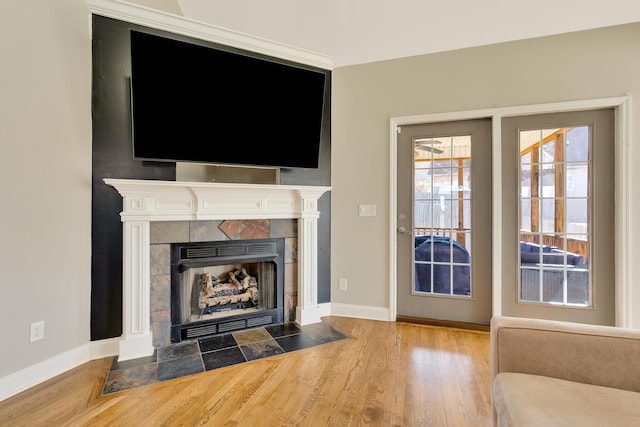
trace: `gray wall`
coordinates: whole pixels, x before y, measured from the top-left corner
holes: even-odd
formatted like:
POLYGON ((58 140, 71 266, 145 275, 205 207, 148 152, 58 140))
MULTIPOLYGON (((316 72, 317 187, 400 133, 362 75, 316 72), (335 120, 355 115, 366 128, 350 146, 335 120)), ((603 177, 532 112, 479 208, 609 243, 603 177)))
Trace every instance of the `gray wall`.
POLYGON ((1 352, 0 377, 87 344, 89 339, 91 198, 91 59, 88 11, 82 0, 4 1, 0 3, 0 33, 2 60, 0 71, 0 206, 0 331, 1 352), (29 344, 29 323, 45 320, 45 339, 29 344))
MULTIPOLYGON (((607 97, 640 94, 640 23, 407 58, 334 69, 332 148, 333 209, 332 214, 332 302, 388 308, 389 280, 389 119, 394 117, 607 97), (376 203, 378 215, 374 218, 358 217, 358 203, 376 203), (348 292, 338 291, 338 278, 348 278, 348 292)), ((631 194, 631 218, 640 217, 640 192, 631 194)), ((640 235, 636 226, 629 237, 634 254, 640 247, 640 235)), ((636 292, 634 325, 640 327, 640 292, 636 292)), ((640 109, 634 109, 631 118, 633 129, 640 129, 640 109)), ((631 151, 631 165, 637 164, 640 158, 633 145, 631 151)), ((640 181, 640 168, 632 168, 632 182, 640 181)), ((634 264, 632 277, 637 276, 634 264)))

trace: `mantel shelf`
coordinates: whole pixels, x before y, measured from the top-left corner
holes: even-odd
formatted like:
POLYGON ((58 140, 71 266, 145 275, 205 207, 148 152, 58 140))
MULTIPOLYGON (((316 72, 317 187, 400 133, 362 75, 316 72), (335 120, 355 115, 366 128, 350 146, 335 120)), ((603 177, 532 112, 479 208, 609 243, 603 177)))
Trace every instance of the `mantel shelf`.
POLYGON ((317 218, 319 214, 317 207, 317 199, 331 188, 323 186, 310 186, 190 182, 113 179, 104 179, 105 183, 116 188, 124 200, 122 221, 142 220, 163 221, 186 220, 255 219, 300 218, 317 218))

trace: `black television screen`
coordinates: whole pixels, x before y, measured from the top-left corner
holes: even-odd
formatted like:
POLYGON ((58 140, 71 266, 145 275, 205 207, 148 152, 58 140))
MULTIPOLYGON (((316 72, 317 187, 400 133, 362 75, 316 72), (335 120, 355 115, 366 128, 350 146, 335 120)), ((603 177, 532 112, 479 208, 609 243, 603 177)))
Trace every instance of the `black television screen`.
POLYGON ((131 30, 133 144, 134 158, 139 159, 300 168, 317 168, 321 136, 326 72, 280 63, 131 30))

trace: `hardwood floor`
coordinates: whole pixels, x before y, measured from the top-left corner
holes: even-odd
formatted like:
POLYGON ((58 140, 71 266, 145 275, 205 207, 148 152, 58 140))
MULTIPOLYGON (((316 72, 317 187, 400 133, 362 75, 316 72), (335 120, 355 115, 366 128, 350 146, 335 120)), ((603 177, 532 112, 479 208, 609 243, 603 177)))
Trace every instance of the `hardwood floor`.
POLYGON ((275 426, 491 426, 489 373, 489 333, 426 326, 335 317, 329 317, 324 320, 346 335, 349 339, 294 352, 103 396, 101 392, 112 358, 89 362, 0 403, 0 426, 275 426))

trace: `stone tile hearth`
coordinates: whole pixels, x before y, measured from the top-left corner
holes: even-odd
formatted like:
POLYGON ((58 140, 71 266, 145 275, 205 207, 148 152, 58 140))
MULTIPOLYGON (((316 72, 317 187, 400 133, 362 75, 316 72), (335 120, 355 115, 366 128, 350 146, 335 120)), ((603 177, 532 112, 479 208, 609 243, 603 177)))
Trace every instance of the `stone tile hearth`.
POLYGON ((346 339, 347 337, 326 323, 318 323, 300 327, 292 323, 287 323, 222 335, 182 342, 157 348, 153 356, 119 362, 114 357, 112 365, 103 387, 102 396, 113 393, 172 379, 278 355, 346 339))

